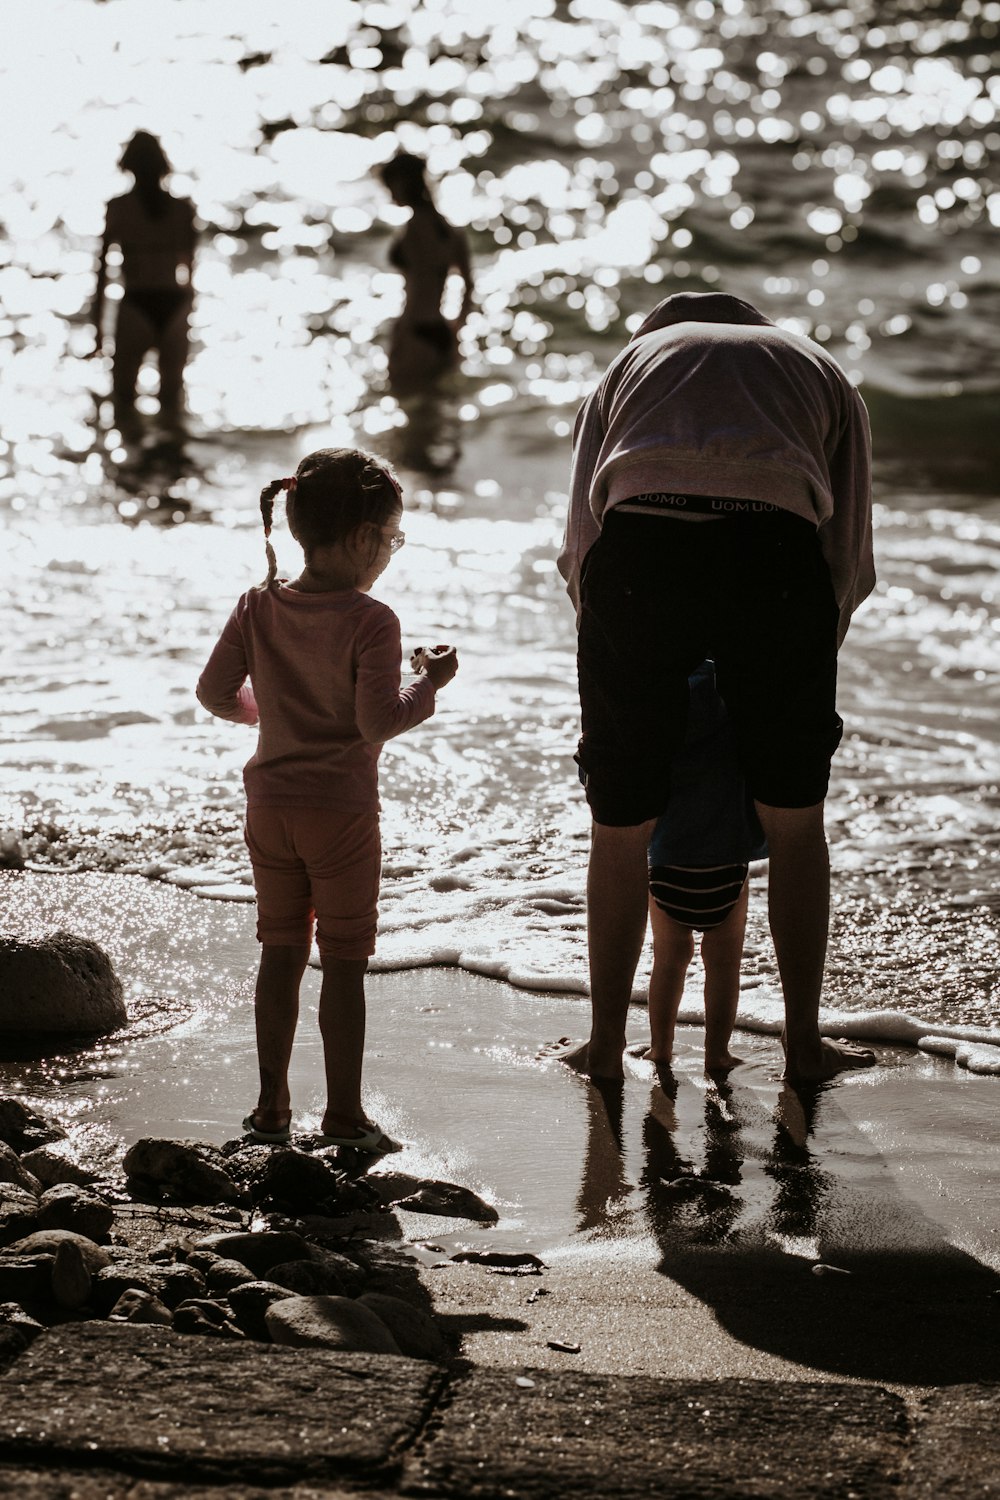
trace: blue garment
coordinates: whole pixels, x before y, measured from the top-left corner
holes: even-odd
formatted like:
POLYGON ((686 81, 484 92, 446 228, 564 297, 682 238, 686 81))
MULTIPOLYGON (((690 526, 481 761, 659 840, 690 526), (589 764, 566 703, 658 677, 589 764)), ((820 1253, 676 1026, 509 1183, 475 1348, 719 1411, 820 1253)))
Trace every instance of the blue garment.
POLYGON ((714 663, 705 660, 689 677, 689 714, 684 744, 671 763, 671 789, 667 809, 657 822, 649 847, 649 867, 701 868, 743 864, 767 857, 767 845, 738 761, 733 733, 723 702, 716 689, 714 663))

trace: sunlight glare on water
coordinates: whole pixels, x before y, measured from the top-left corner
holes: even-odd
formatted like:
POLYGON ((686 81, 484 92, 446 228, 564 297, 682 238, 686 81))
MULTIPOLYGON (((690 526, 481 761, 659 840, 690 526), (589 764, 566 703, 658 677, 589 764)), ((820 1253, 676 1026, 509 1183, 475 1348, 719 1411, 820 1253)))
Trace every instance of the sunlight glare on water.
MULTIPOLYGON (((362 441, 397 459, 407 488, 406 546, 379 587, 403 620, 404 646, 454 639, 463 667, 432 722, 383 752, 385 874, 378 964, 398 968, 442 958, 528 985, 579 991, 586 985, 583 885, 589 827, 572 757, 578 727, 572 614, 555 571, 576 406, 650 305, 670 291, 728 289, 829 347, 863 386, 876 433, 879 588, 852 628, 840 671, 846 729, 829 801, 837 888, 829 1000, 854 1012, 894 1010, 941 1024, 997 1025, 996 925, 998 447, 995 414, 1000 346, 998 5, 817 7, 804 0, 620 4, 610 0, 330 4, 176 0, 169 8, 90 0, 12 1, 0 95, 6 138, 31 141, 0 163, 5 238, 0 243, 0 506, 8 523, 0 824, 38 869, 123 871, 249 901, 240 776, 253 736, 209 720, 193 701, 193 682, 232 604, 265 570, 256 493, 316 445, 362 441), (84 358, 104 202, 128 184, 115 163, 135 128, 158 132, 175 167, 172 190, 192 195, 201 225, 187 394, 193 434, 181 472, 136 469, 109 422, 109 361, 84 358), (401 146, 426 156, 443 213, 470 232, 477 302, 463 335, 463 373, 437 409, 403 407, 386 388, 386 327, 402 308, 402 281, 385 256, 400 218, 374 173, 401 146)), ((777 986, 756 877, 746 979, 769 1002, 777 986)), ((297 568, 297 548, 278 523, 282 569, 297 568)), ((156 375, 143 373, 143 410, 155 414, 156 375)))

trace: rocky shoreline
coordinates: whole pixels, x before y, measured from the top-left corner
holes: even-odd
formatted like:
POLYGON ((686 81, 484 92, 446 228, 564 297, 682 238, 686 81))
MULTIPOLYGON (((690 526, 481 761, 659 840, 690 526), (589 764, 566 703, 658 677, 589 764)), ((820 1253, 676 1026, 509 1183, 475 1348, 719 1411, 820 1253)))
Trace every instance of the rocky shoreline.
POLYGON ((391 1171, 367 1172, 373 1160, 349 1149, 324 1147, 309 1137, 281 1147, 234 1139, 220 1148, 189 1140, 140 1139, 125 1153, 119 1176, 102 1177, 72 1156, 64 1131, 14 1098, 0 1098, 0 1363, 19 1355, 45 1328, 90 1321, 164 1326, 178 1333, 233 1340, 441 1360, 452 1352, 435 1320, 412 1259, 390 1243, 400 1235, 392 1206, 489 1223, 497 1220, 493 1207, 466 1188, 391 1171))

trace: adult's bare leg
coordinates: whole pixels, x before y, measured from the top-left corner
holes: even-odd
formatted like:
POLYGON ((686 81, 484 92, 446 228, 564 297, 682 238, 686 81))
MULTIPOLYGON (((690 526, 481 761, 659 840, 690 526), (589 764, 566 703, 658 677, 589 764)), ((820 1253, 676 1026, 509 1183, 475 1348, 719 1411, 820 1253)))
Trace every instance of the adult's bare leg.
POLYGON ((819 1030, 819 1010, 829 926, 830 866, 824 827, 824 803, 805 808, 776 808, 757 802, 756 809, 769 846, 770 864, 768 899, 769 921, 776 954, 785 1007, 785 1076, 796 1081, 823 1081, 845 1068, 871 1065, 876 1060, 869 1050, 823 1040, 819 1030))
POLYGON ((592 1019, 590 1039, 573 1055, 561 1059, 593 1077, 620 1078, 624 1076, 622 1061, 625 1044, 626 1021, 634 977, 646 932, 648 893, 647 847, 656 820, 651 820, 630 828, 593 824, 587 886, 588 934, 592 1019))

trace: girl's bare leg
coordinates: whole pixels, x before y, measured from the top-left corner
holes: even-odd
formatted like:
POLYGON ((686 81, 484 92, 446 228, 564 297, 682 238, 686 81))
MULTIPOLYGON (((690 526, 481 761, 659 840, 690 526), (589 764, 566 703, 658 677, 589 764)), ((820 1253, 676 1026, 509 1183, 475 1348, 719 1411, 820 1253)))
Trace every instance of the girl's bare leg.
POLYGON ((289 1123, 290 1115, 290 1096, 288 1082, 288 1070, 298 1015, 300 983, 309 957, 309 945, 263 945, 255 993, 255 1014, 258 1058, 260 1074, 260 1091, 254 1118, 257 1128, 264 1131, 280 1129, 289 1123))
POLYGON ((369 959, 343 959, 322 955, 323 976, 319 1012, 319 1023, 323 1042, 328 1104, 321 1124, 324 1133, 341 1136, 357 1132, 367 1124, 361 1102, 361 1083, 366 1021, 364 981, 369 959))
POLYGON ((705 970, 705 1066, 707 1071, 723 1070, 736 1065, 740 1060, 731 1053, 729 1046, 736 1018, 740 991, 740 977, 748 903, 749 880, 746 880, 738 900, 724 921, 717 927, 705 933, 702 940, 701 952, 705 970))
POLYGON ((672 1060, 675 1026, 688 968, 694 952, 694 937, 692 931, 668 916, 650 896, 649 909, 653 940, 653 963, 650 981, 648 1004, 652 1043, 646 1056, 653 1062, 669 1064, 672 1060))

